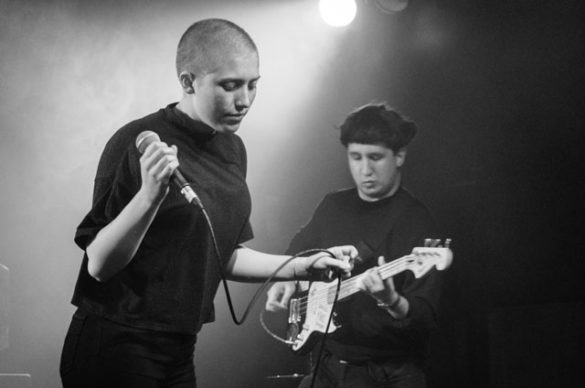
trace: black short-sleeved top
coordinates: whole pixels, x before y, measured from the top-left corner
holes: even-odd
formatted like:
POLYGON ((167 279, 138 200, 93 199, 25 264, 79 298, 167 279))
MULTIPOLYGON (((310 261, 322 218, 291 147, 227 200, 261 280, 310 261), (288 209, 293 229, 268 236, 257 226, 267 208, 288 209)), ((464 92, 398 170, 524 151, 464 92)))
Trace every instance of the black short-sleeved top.
MULTIPOLYGON (((352 276, 356 275, 377 264, 377 257, 383 255, 388 262, 411 253, 414 246, 421 246, 426 238, 436 237, 434 223, 426 207, 401 187, 393 196, 374 202, 367 202, 359 198, 356 188, 342 190, 326 195, 318 206, 309 222, 299 230, 287 249, 287 253, 292 254, 308 249, 350 244, 358 248, 362 261, 356 263, 352 276)), ((436 327, 436 316, 442 273, 433 269, 421 278, 415 279, 411 272, 403 272, 394 276, 396 289, 411 303, 407 319, 396 320, 377 305, 375 300, 364 293, 353 294, 348 300, 339 301, 336 309, 341 327, 331 334, 326 343, 327 350, 341 359, 356 363, 374 360, 402 360, 425 361, 429 332, 436 327)))
MULTIPOLYGON (((198 332, 202 324, 214 320, 213 300, 220 280, 218 262, 205 218, 198 207, 189 204, 174 186, 162 203, 135 256, 125 268, 105 282, 98 282, 89 275, 87 269, 87 254, 83 259, 72 302, 82 310, 132 327, 190 334, 198 332)), ((187 116, 172 104, 157 112, 132 122, 119 129, 107 143, 100 160, 95 180, 92 208, 77 228, 74 240, 83 251, 101 229, 116 217, 140 188, 141 180, 139 160, 140 155, 134 143, 140 131, 150 130, 156 132, 165 143, 178 146, 179 168, 201 199, 210 217, 221 253, 221 260, 224 266, 237 246, 253 237, 249 219, 251 208, 250 196, 245 179, 247 162, 245 147, 238 135, 217 133, 210 127, 187 116)))

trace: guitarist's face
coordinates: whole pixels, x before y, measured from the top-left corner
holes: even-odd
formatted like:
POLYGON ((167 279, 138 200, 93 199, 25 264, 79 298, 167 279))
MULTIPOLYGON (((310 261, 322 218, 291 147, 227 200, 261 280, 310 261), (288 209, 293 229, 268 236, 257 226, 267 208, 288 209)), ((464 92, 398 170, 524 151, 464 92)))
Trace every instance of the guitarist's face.
POLYGON ((406 150, 402 149, 396 153, 389 148, 381 144, 371 144, 349 143, 347 149, 348 162, 351 174, 358 191, 360 198, 366 201, 375 201, 392 195, 400 185, 400 168, 404 162, 406 154, 406 150))

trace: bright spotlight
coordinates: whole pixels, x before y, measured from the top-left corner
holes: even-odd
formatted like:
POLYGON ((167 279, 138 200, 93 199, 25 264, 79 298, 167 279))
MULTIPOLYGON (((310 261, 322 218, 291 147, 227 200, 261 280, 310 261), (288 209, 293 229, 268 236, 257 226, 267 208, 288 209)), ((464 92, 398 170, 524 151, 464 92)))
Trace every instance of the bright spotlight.
POLYGON ((338 27, 345 26, 351 23, 355 17, 357 9, 355 0, 319 0, 319 8, 321 16, 326 23, 332 26, 338 27))

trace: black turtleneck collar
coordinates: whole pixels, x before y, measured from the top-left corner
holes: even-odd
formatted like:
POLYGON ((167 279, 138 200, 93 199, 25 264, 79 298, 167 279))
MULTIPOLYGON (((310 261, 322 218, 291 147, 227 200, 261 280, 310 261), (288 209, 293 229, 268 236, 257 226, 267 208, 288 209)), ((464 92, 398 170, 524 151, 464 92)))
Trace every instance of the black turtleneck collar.
POLYGON ((364 208, 373 208, 382 207, 391 202, 398 196, 403 194, 404 188, 400 185, 399 188, 391 195, 387 197, 382 198, 375 201, 367 201, 361 198, 358 191, 357 186, 354 190, 355 196, 360 206, 364 208))
POLYGON ((182 130, 196 138, 204 141, 209 140, 215 136, 217 132, 216 130, 204 123, 193 119, 177 108, 177 102, 170 104, 162 110, 166 118, 175 125, 182 130))

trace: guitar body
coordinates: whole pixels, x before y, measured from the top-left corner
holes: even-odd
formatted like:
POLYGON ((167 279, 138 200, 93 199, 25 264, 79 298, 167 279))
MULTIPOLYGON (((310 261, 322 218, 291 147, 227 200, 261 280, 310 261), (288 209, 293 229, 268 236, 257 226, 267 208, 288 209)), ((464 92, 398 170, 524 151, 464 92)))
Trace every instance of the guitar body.
MULTIPOLYGON (((336 280, 331 282, 312 282, 305 296, 290 299, 288 341, 293 352, 300 354, 307 354, 324 333, 331 333, 338 329, 341 325, 335 320, 334 303, 338 285, 336 280), (329 328, 326 327, 332 315, 329 328)), ((409 269, 414 275, 418 279, 432 269, 443 270, 449 267, 452 261, 452 253, 446 242, 445 247, 440 246, 422 247, 414 248, 412 253, 378 267, 378 271, 383 280, 409 269)), ((359 278, 366 275, 364 273, 342 281, 339 287, 338 301, 345 299, 357 292, 361 291, 359 278)))
POLYGON ((327 326, 333 307, 333 303, 337 286, 335 281, 330 283, 318 282, 312 282, 307 293, 307 300, 306 311, 304 315, 304 321, 301 317, 302 328, 295 338, 290 338, 293 342, 291 347, 294 352, 300 354, 308 353, 310 350, 325 332, 331 333, 340 327, 333 312, 332 320, 327 331, 327 326))

